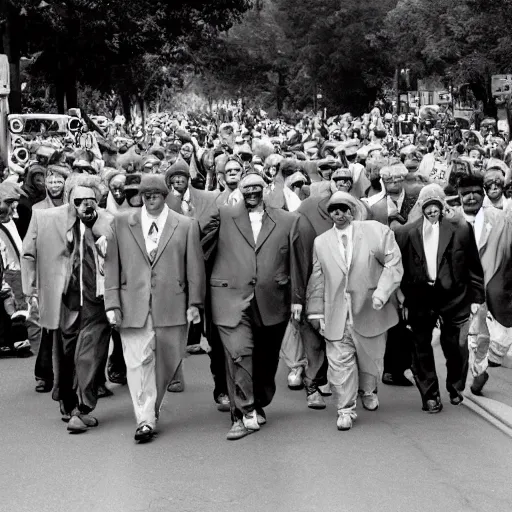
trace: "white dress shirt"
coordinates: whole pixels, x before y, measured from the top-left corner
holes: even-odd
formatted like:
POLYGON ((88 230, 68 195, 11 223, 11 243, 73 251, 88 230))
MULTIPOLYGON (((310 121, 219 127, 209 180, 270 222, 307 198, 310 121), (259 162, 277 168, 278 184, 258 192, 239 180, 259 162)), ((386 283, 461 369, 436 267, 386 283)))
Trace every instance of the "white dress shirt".
POLYGON ((350 225, 344 229, 338 229, 335 225, 333 228, 335 232, 337 237, 338 243, 342 257, 347 266, 347 269, 349 269, 351 264, 353 252, 353 228, 352 224, 348 224, 350 225), (343 241, 343 236, 347 236, 347 244, 346 249, 343 241))
POLYGON ((265 212, 263 211, 260 212, 256 211, 254 212, 249 212, 249 217, 253 234, 255 244, 257 243, 257 239, 261 230, 262 226, 262 219, 265 212))
POLYGON ((423 227, 422 234, 424 251, 426 258, 428 273, 431 281, 435 281, 437 277, 437 256, 439 244, 439 223, 437 222, 433 224, 429 222, 425 217, 423 220, 423 227))
POLYGON ((145 205, 143 205, 141 211, 141 225, 146 247, 147 254, 150 255, 154 250, 158 248, 158 244, 166 222, 168 217, 169 209, 167 205, 165 205, 163 210, 158 217, 151 216, 147 211, 145 205), (155 233, 149 238, 149 232, 153 223, 155 223, 157 227, 157 233, 155 233))
POLYGON ((464 213, 465 220, 473 227, 474 234, 478 249, 481 247, 481 242, 482 234, 484 227, 485 223, 485 219, 484 208, 480 208, 476 216, 468 215, 464 213))
POLYGON ((183 196, 177 191, 173 188, 173 194, 176 196, 181 198, 181 206, 182 214, 186 215, 190 210, 191 201, 190 200, 190 190, 188 186, 183 196))

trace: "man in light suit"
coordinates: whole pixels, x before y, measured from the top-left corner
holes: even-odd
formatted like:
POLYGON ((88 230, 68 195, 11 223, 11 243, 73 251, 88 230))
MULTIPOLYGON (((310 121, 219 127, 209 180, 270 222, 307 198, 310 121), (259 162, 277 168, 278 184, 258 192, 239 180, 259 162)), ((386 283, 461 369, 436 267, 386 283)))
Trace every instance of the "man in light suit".
POLYGON ((210 228, 203 241, 206 256, 213 259, 210 286, 213 322, 217 326, 226 355, 227 381, 231 407, 232 427, 227 436, 227 440, 237 440, 257 430, 267 421, 263 408, 269 405, 275 393, 275 374, 277 369, 281 344, 291 310, 290 255, 289 235, 295 218, 294 214, 265 206, 263 199, 263 190, 267 184, 258 173, 250 173, 240 181, 240 189, 245 199, 234 207, 224 205, 211 223, 210 228))
POLYGON ((319 330, 326 340, 326 352, 329 365, 328 376, 338 409, 337 426, 339 430, 349 430, 356 418, 356 403, 358 391, 361 396, 363 407, 371 411, 378 409, 377 383, 382 374, 387 330, 398 323, 398 315, 392 298, 401 281, 403 271, 400 252, 392 231, 387 227, 375 221, 353 221, 352 209, 356 208, 356 200, 347 192, 335 192, 328 203, 328 211, 335 225, 314 241, 313 270, 308 284, 307 299, 307 315, 310 323, 319 330))
POLYGON ((203 254, 201 249, 198 223, 194 220, 176 213, 169 209, 165 202, 166 197, 169 192, 162 175, 144 174, 141 179, 140 192, 144 205, 140 210, 124 213, 114 219, 112 236, 107 245, 107 256, 105 260, 105 306, 110 324, 120 329, 124 355, 127 367, 127 378, 137 420, 136 441, 147 442, 153 437, 163 398, 168 386, 181 364, 185 350, 187 335, 187 322, 199 323, 205 295, 205 274, 203 254))

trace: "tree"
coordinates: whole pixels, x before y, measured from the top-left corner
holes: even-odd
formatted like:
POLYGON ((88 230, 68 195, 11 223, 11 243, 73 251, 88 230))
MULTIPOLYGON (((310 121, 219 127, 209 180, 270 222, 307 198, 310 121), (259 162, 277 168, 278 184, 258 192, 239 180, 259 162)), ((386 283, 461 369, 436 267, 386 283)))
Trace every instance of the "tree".
POLYGON ((20 36, 27 54, 39 53, 33 69, 43 75, 55 86, 59 110, 63 111, 65 98, 68 108, 77 105, 76 85, 78 80, 103 92, 118 91, 125 105, 135 98, 143 101, 152 94, 160 81, 166 78, 165 69, 171 68, 177 72, 177 65, 183 63, 182 58, 187 55, 186 48, 191 41, 206 39, 219 30, 227 30, 252 4, 252 0, 198 0, 194 1, 176 0, 169 2, 161 0, 110 0, 106 2, 91 0, 48 0, 3 0, 19 13, 24 13, 24 23, 20 36))

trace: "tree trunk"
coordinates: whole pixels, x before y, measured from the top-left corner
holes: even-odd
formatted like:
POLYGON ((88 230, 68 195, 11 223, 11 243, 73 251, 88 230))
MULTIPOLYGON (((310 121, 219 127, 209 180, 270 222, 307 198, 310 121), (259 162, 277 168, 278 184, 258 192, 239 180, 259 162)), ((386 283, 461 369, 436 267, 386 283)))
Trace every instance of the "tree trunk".
POLYGON ((120 93, 120 95, 122 106, 123 114, 126 120, 127 124, 130 124, 132 120, 131 110, 130 105, 131 103, 129 94, 124 93, 120 93))

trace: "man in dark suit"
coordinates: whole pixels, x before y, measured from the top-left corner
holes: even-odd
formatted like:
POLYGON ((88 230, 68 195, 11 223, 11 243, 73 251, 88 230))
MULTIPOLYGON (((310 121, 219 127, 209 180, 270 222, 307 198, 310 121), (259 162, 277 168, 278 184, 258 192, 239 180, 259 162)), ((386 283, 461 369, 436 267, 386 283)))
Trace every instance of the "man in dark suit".
POLYGON ((259 429, 267 421, 263 408, 269 405, 275 393, 275 379, 282 340, 290 314, 290 248, 289 235, 295 218, 294 214, 265 206, 263 199, 264 180, 259 174, 249 173, 239 184, 244 200, 234 207, 224 206, 220 208, 217 218, 211 222, 210 231, 203 240, 206 256, 214 259, 210 282, 213 321, 219 331, 226 357, 227 379, 233 425, 227 436, 229 440, 239 439, 259 429), (214 241, 213 247, 207 248, 214 241))
POLYGON ((472 228, 468 222, 459 225, 443 217, 445 198, 443 191, 438 185, 432 184, 422 188, 418 200, 423 212, 423 217, 396 230, 396 239, 402 253, 404 272, 401 289, 405 298, 404 311, 414 335, 413 362, 413 374, 423 402, 423 410, 432 413, 440 412, 442 408, 432 346, 432 332, 439 319, 441 324, 441 345, 447 361, 447 379, 446 384, 452 405, 461 404, 468 370, 468 347, 466 339, 468 333, 470 312, 474 313, 485 300, 484 277, 472 228))

